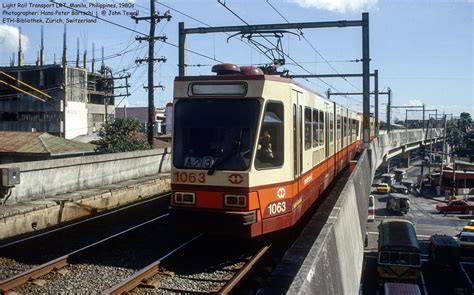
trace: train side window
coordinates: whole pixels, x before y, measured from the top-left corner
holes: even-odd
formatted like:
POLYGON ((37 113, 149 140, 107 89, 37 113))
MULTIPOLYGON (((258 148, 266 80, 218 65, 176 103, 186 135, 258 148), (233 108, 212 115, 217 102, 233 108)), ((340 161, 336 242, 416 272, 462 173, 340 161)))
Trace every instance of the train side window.
POLYGON ((333 140, 334 134, 334 116, 331 112, 329 115, 329 142, 332 143, 333 143, 334 139, 333 140))
POLYGON ((343 118, 344 124, 344 135, 342 136, 347 137, 348 133, 348 130, 347 117, 344 116, 344 120, 343 118))
POLYGON ((305 150, 307 150, 311 148, 312 146, 312 113, 311 108, 307 107, 305 107, 304 116, 304 128, 305 146, 305 150))
POLYGON ((325 112, 321 111, 319 113, 319 135, 320 133, 319 140, 319 145, 323 145, 325 140, 323 135, 324 133, 324 113, 325 112))
POLYGON ((337 148, 338 150, 341 146, 341 117, 338 113, 336 119, 337 119, 336 124, 336 134, 337 144, 337 148))
POLYGON ((284 161, 284 126, 283 103, 271 101, 266 104, 262 125, 260 129, 259 141, 257 147, 257 155, 255 161, 255 166, 257 169, 274 168, 282 166, 284 161))
POLYGON ((359 137, 360 136, 359 127, 359 120, 356 120, 356 136, 359 137))
POLYGON ((319 124, 318 110, 317 109, 313 109, 313 118, 312 122, 313 124, 312 128, 313 132, 313 147, 317 147, 319 143, 319 139, 318 135, 323 134, 318 132, 319 124))

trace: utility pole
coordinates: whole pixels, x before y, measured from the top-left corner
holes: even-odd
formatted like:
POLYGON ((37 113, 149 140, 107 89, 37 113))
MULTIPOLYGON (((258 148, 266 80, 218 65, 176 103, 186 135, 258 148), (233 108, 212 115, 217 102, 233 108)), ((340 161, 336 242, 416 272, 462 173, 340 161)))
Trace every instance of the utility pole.
POLYGON ((375 100, 374 103, 375 107, 374 111, 375 123, 374 121, 375 132, 375 136, 378 136, 379 134, 379 127, 378 104, 378 97, 379 93, 378 84, 378 70, 374 70, 374 90, 375 94, 374 99, 375 100))
POLYGON ((444 115, 444 125, 443 136, 442 151, 440 168, 440 172, 438 186, 440 187, 442 186, 442 182, 444 163, 445 153, 446 135, 446 131, 447 117, 448 116, 444 115))
POLYGON ((390 88, 388 88, 388 95, 387 112, 387 133, 389 133, 391 129, 390 127, 391 115, 390 111, 391 113, 392 92, 390 88))
POLYGON ((162 19, 166 19, 170 22, 171 16, 168 12, 161 16, 155 12, 155 0, 150 0, 150 17, 141 17, 131 16, 137 22, 141 20, 150 20, 150 29, 148 37, 136 37, 136 40, 140 41, 147 41, 149 45, 148 52, 148 59, 140 59, 136 60, 137 63, 148 62, 148 118, 147 133, 148 143, 153 147, 154 139, 155 109, 154 102, 154 63, 157 62, 164 61, 161 59, 155 59, 154 54, 154 46, 155 40, 159 40, 165 42, 167 38, 166 36, 155 36, 156 23, 162 19))
MULTIPOLYGON (((126 85, 122 86, 113 87, 114 90, 119 89, 121 89, 125 88, 126 92, 125 94, 120 94, 111 96, 109 97, 115 100, 115 98, 123 97, 124 98, 130 96, 129 90, 130 84, 129 86, 128 80, 131 76, 128 72, 125 76, 117 77, 112 77, 109 79, 113 81, 116 80, 125 80, 125 84, 126 85)), ((124 115, 125 119, 127 117, 126 114, 124 115)), ((125 108, 124 107, 124 112, 126 112, 125 108)), ((107 109, 106 110, 107 112, 107 109)))

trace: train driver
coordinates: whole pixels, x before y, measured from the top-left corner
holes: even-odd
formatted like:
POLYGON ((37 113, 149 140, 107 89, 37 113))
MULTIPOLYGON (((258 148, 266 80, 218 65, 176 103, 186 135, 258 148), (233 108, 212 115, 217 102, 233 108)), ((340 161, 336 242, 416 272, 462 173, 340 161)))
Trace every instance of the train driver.
POLYGON ((268 162, 275 158, 272 150, 271 137, 270 133, 268 129, 264 129, 266 130, 263 130, 262 134, 259 138, 258 155, 257 153, 258 159, 262 162, 268 162))

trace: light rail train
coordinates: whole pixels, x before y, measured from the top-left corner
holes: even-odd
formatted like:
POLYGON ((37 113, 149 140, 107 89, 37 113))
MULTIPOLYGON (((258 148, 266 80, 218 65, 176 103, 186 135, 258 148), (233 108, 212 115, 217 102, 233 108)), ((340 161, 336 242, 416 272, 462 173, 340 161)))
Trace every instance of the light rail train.
MULTIPOLYGON (((211 69, 218 75, 200 76, 176 76, 174 88, 172 150, 171 213, 174 221, 188 228, 201 228, 207 231, 254 237, 293 226, 311 206, 362 147, 362 115, 303 87, 290 78, 265 74, 260 68, 221 64, 211 69)), ((371 118, 371 127, 373 135, 373 122, 371 118)))

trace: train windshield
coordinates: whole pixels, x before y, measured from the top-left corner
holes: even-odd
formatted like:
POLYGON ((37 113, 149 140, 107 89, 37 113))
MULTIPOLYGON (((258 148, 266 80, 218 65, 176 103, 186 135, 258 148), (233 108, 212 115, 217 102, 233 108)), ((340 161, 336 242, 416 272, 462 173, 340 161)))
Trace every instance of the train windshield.
POLYGON ((220 170, 232 170, 243 171, 248 170, 255 141, 260 104, 257 100, 230 100, 214 99, 210 100, 200 99, 198 100, 182 100, 175 103, 174 120, 173 159, 174 166, 178 168, 204 169, 209 171, 220 170))

